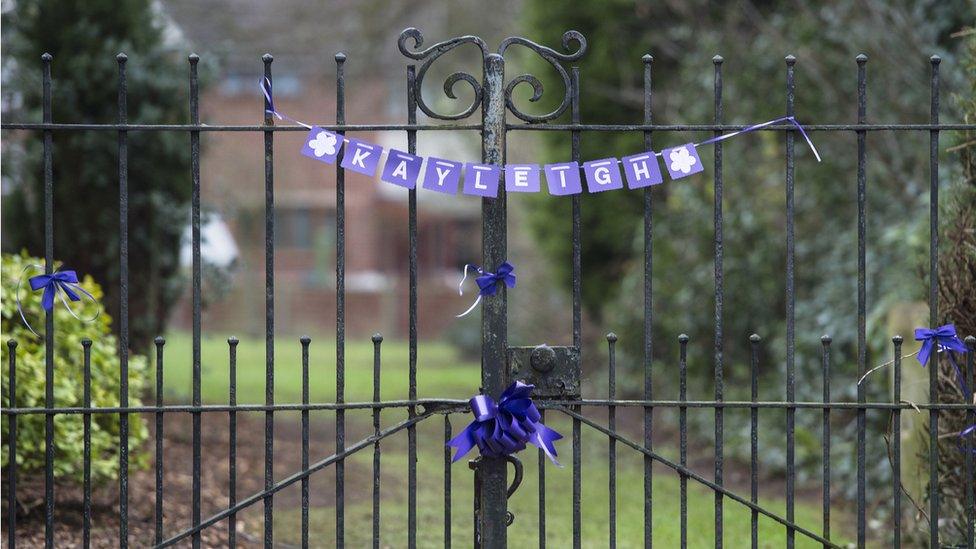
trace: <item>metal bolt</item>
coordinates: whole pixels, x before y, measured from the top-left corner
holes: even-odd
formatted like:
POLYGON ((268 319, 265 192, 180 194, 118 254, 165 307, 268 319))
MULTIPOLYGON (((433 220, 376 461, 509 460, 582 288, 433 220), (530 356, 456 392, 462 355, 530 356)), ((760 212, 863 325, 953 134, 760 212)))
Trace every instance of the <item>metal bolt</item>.
POLYGON ((554 350, 547 345, 540 345, 533 349, 530 358, 531 365, 537 372, 545 373, 553 370, 556 364, 556 355, 554 350))

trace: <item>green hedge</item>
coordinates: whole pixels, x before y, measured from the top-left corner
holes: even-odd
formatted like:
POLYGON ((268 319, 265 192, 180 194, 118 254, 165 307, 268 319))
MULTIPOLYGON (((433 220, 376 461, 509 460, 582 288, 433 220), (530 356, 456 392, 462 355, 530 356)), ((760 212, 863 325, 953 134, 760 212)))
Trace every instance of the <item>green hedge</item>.
MULTIPOLYGON (((71 317, 59 299, 55 303, 55 338, 54 402, 57 407, 83 406, 83 339, 91 339, 91 398, 93 407, 118 406, 120 381, 117 338, 111 333, 111 319, 101 308, 102 288, 86 275, 80 285, 95 297, 98 304, 84 298, 78 302, 69 302, 80 318, 91 318, 98 309, 101 313, 94 322, 83 322, 71 317)), ((2 259, 2 305, 3 363, 1 369, 4 408, 11 406, 9 386, 9 348, 5 341, 16 340, 16 393, 14 402, 17 407, 43 407, 45 403, 45 358, 44 341, 30 333, 17 312, 16 290, 24 267, 29 264, 43 265, 43 260, 25 255, 3 254, 2 259)), ((83 420, 80 414, 54 416, 55 474, 59 480, 81 481, 83 477, 83 420)), ((92 479, 96 482, 118 478, 119 415, 114 414, 93 414, 91 423, 92 479)), ((18 416, 17 460, 19 477, 43 470, 45 462, 45 417, 42 413, 18 416)), ((148 436, 147 424, 140 415, 130 414, 129 425, 130 465, 135 468, 146 465, 148 456, 139 449, 148 436)), ((42 292, 31 292, 25 278, 38 273, 34 270, 26 273, 20 298, 27 319, 38 333, 43 334, 44 316, 41 301, 42 292)), ((144 356, 129 355, 129 405, 138 406, 144 390, 148 367, 144 356)), ((2 426, 3 443, 2 466, 6 469, 9 462, 9 420, 5 417, 2 426)))

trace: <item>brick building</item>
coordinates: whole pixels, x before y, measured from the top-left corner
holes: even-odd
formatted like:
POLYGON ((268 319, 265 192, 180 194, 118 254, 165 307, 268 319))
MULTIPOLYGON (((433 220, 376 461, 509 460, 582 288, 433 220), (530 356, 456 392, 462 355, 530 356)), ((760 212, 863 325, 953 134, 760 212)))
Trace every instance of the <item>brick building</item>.
MULTIPOLYGON (((346 66, 346 121, 352 125, 406 120, 405 60, 394 48, 402 26, 393 19, 387 36, 364 40, 353 31, 362 11, 356 4, 333 6, 331 13, 302 14, 257 2, 227 2, 234 13, 218 43, 208 31, 214 21, 201 25, 202 8, 191 2, 172 2, 163 7, 174 33, 202 55, 200 73, 206 88, 201 100, 201 121, 216 124, 256 124, 264 118, 258 82, 264 68, 259 58, 264 49, 274 53, 273 72, 276 107, 293 117, 313 124, 334 122, 336 112, 334 55, 340 44, 350 44, 346 66), (300 37, 305 37, 308 49, 295 48, 300 37)), ((276 329, 284 333, 328 334, 335 327, 336 168, 299 155, 304 132, 275 133, 275 279, 276 329)), ((204 327, 207 332, 261 332, 264 327, 265 204, 263 134, 252 132, 203 132, 201 170, 203 210, 228 228, 240 252, 229 283, 204 279, 204 327)), ((405 336, 408 325, 408 219, 406 190, 354 173, 345 174, 346 330, 353 337, 379 331, 391 336, 405 336)), ((435 337, 454 322, 453 312, 465 310, 471 299, 457 296, 458 269, 466 262, 480 259, 480 200, 467 196, 450 196, 418 190, 418 247, 420 336, 435 337)), ((477 132, 458 138, 458 132, 421 132, 418 153, 461 160, 477 160, 480 150, 477 132)), ((353 137, 406 150, 405 132, 363 132, 353 137)), ((172 318, 174 327, 189 327, 189 291, 172 318)))

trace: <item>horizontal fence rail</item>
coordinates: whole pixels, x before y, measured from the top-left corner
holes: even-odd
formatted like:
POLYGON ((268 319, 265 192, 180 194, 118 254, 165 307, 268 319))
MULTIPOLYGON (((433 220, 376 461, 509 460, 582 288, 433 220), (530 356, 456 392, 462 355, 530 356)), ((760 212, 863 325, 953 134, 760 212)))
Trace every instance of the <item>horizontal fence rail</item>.
MULTIPOLYGON (((303 547, 309 544, 310 476, 329 467, 335 471, 335 544, 344 546, 347 528, 345 459, 372 449, 370 484, 373 547, 381 546, 381 442, 404 431, 407 441, 406 486, 405 544, 416 547, 418 523, 417 425, 442 415, 443 442, 450 440, 469 409, 467 399, 418 398, 418 207, 415 189, 408 194, 408 399, 381 400, 382 335, 373 336, 372 401, 345 400, 345 170, 336 164, 336 398, 330 402, 312 402, 309 391, 310 338, 301 338, 301 402, 275 401, 275 202, 274 159, 275 133, 308 131, 300 125, 277 124, 269 112, 257 126, 201 123, 197 55, 188 57, 189 124, 130 124, 127 114, 126 56, 118 55, 118 121, 111 124, 54 122, 52 114, 52 56, 42 56, 42 122, 2 122, 2 129, 39 133, 43 144, 44 244, 47 273, 54 262, 54 212, 53 133, 114 131, 118 135, 120 308, 116 317, 119 328, 119 406, 91 406, 91 341, 84 340, 78 353, 84 368, 83 406, 56 406, 54 395, 54 314, 45 314, 45 405, 23 407, 16 402, 18 341, 8 341, 8 406, 2 410, 8 424, 6 484, 8 547, 17 544, 19 418, 45 416, 44 545, 55 546, 55 416, 82 416, 84 430, 83 546, 92 543, 91 418, 107 414, 119 417, 118 546, 149 543, 130 534, 128 414, 142 414, 155 421, 153 546, 202 545, 202 532, 225 521, 228 545, 237 544, 239 512, 260 505, 263 512, 262 544, 274 546, 274 495, 297 483, 301 490, 300 534, 303 547), (201 401, 201 265, 200 248, 201 134, 208 132, 260 132, 264 137, 265 334, 265 404, 238 403, 238 339, 228 339, 228 391, 226 404, 201 401), (128 384, 128 235, 132 221, 128 215, 128 137, 130 132, 184 132, 190 137, 192 257, 192 403, 164 403, 163 365, 171 363, 162 337, 155 339, 156 366, 153 405, 130 406, 128 384), (163 517, 164 468, 185 466, 166 462, 163 421, 167 414, 189 414, 192 422, 192 489, 190 527, 175 531, 163 517), (213 414, 226 415, 229 439, 227 500, 225 509, 204 517, 202 503, 202 418, 213 414), (238 415, 250 412, 264 414, 263 488, 248 494, 239 494, 238 415), (301 469, 283 478, 274 478, 276 412, 301 412, 301 469), (318 458, 310 448, 310 412, 335 412, 334 453, 318 458), (346 411, 370 410, 370 434, 352 443, 346 439, 346 411)), ((642 193, 643 265, 642 399, 617 399, 617 335, 608 335, 608 398, 540 399, 537 403, 545 419, 561 415, 571 420, 572 542, 581 547, 584 520, 608 520, 608 547, 618 545, 618 450, 635 451, 643 461, 643 543, 650 548, 653 539, 654 463, 678 476, 681 547, 688 543, 688 482, 702 486, 713 492, 715 546, 746 544, 723 532, 727 502, 750 510, 750 542, 758 548, 760 516, 783 526, 790 548, 798 536, 826 547, 839 547, 832 530, 831 413, 843 409, 856 415, 856 496, 853 507, 857 546, 867 546, 866 416, 870 410, 892 413, 892 530, 889 544, 903 544, 900 413, 905 410, 928 411, 928 530, 931 547, 940 546, 939 456, 937 450, 939 412, 962 410, 976 423, 976 403, 940 402, 937 395, 938 356, 929 367, 930 402, 911 403, 901 400, 902 338, 893 338, 893 394, 890 402, 870 402, 861 386, 854 401, 837 401, 831 393, 841 381, 831 375, 831 337, 820 338, 822 401, 796 400, 794 142, 796 126, 779 124, 757 130, 785 133, 786 280, 785 400, 759 400, 760 335, 750 336, 750 400, 725 400, 724 264, 723 159, 721 143, 714 145, 714 338, 708 343, 715 384, 713 400, 687 399, 687 336, 679 336, 677 399, 660 397, 654 390, 654 372, 671 374, 676 368, 653 357, 652 300, 654 197, 648 188, 642 193), (796 521, 796 452, 795 411, 813 410, 822 418, 822 527, 796 521), (774 512, 759 504, 759 414, 772 409, 783 414, 788 429, 782 445, 786 453, 785 513, 774 512), (608 508, 604 517, 582 515, 582 427, 607 436, 608 508), (749 410, 749 495, 725 485, 725 410, 749 410), (710 479, 688 465, 688 409, 705 409, 714 414, 714 459, 710 479), (668 459, 654 449, 654 409, 675 409, 678 414, 678 460, 668 459), (642 409, 640 439, 617 431, 618 412, 624 408, 642 409), (583 412, 606 409, 605 423, 583 412)), ((580 122, 580 71, 562 65, 577 60, 587 50, 582 35, 567 33, 563 45, 575 40, 579 48, 566 55, 520 38, 507 39, 495 54, 477 37, 461 37, 420 51, 408 51, 406 39, 413 39, 418 50, 423 40, 418 30, 409 29, 401 36, 400 51, 419 64, 408 65, 406 76, 407 123, 356 124, 346 121, 345 54, 336 54, 336 117, 319 126, 342 134, 369 131, 405 131, 409 152, 415 154, 421 131, 477 131, 483 134, 484 160, 498 164, 505 158, 505 134, 522 131, 566 132, 572 139, 566 155, 579 162, 582 142, 587 132, 636 132, 648 150, 668 132, 709 132, 716 136, 750 126, 724 123, 722 57, 714 57, 714 114, 712 124, 654 124, 652 101, 652 57, 643 57, 644 106, 641 124, 585 124, 580 122), (459 116, 433 113, 419 94, 426 69, 437 57, 460 44, 474 44, 485 52, 486 82, 459 72, 475 89, 476 102, 459 116), (537 118, 521 112, 496 76, 504 78, 504 51, 510 45, 526 46, 554 66, 566 85, 564 100, 555 112, 537 118), (417 123, 418 108, 431 119, 458 120, 471 116, 481 106, 482 123, 417 123), (526 122, 509 123, 508 113, 526 122), (552 122, 564 114, 570 123, 552 122)), ((928 124, 867 123, 867 58, 859 55, 856 61, 858 115, 856 124, 803 124, 806 131, 853 133, 857 140, 857 374, 867 372, 866 305, 867 132, 928 132, 930 169, 929 306, 932 326, 938 325, 939 132, 976 130, 976 124, 942 123, 939 118, 939 58, 931 58, 931 110, 928 124)), ((474 476, 487 478, 478 488, 488 506, 475 518, 476 544, 505 546, 506 463, 488 461, 474 476)), ((495 391, 506 380, 500 370, 507 348, 507 314, 503 287, 501 300, 484 302, 484 356, 494 361, 482 371, 486 390, 495 391)), ((582 199, 578 194, 571 198, 573 348, 582 348, 582 199)), ((483 202, 485 264, 497 264, 506 253, 506 205, 503 190, 498 200, 483 202)), ((443 538, 448 548, 452 541, 452 469, 450 448, 443 448, 443 538)), ((546 457, 538 452, 538 546, 547 546, 546 457)), ((793 116, 796 58, 786 57, 784 97, 785 113, 793 116)), ((973 381, 975 338, 969 337, 966 376, 973 381)), ((974 492, 966 491, 969 524, 974 524, 974 492)), ((273 57, 263 56, 263 75, 272 81, 273 57)), ((973 448, 967 445, 966 472, 973 478, 973 448)), ((970 526, 966 543, 973 548, 975 534, 970 526)))

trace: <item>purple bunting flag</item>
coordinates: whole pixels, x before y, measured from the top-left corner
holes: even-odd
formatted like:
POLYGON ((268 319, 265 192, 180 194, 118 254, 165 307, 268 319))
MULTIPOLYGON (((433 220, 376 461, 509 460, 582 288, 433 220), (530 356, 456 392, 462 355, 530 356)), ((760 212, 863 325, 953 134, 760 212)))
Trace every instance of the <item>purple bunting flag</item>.
POLYGON ((512 164, 505 166, 505 173, 506 191, 511 192, 529 192, 534 193, 540 191, 540 181, 539 170, 540 168, 538 164, 512 164))
POLYGON ((341 164, 343 168, 369 176, 374 176, 383 150, 380 146, 371 144, 355 139, 350 138, 341 164))
POLYGON ((663 150, 661 154, 665 161, 665 164, 672 179, 679 179, 703 171, 703 167, 694 144, 690 143, 684 145, 663 150))
POLYGON ((623 169, 627 179, 629 189, 638 189, 662 183, 663 179, 655 153, 650 151, 645 153, 629 156, 622 158, 623 169))
POLYGON ((576 161, 570 162, 545 165, 544 169, 550 194, 558 196, 566 195, 579 194, 582 192, 579 170, 579 164, 576 161))
POLYGON ((426 189, 447 194, 456 194, 460 180, 462 164, 458 162, 431 157, 428 157, 422 187, 426 189))
POLYGON ((382 172, 381 180, 396 185, 410 189, 415 189, 423 159, 418 156, 393 149, 390 149, 387 161, 382 172))
POLYGON ((621 189, 623 185, 616 158, 607 158, 605 159, 585 162, 583 166, 586 177, 587 186, 590 193, 594 193, 612 190, 621 189))
POLYGON ((500 174, 500 167, 493 165, 467 163, 465 167, 465 174, 463 190, 464 194, 493 198, 497 197, 500 174))
POLYGON ((330 164, 334 164, 343 143, 343 138, 337 134, 318 127, 312 127, 300 153, 310 158, 330 164))

